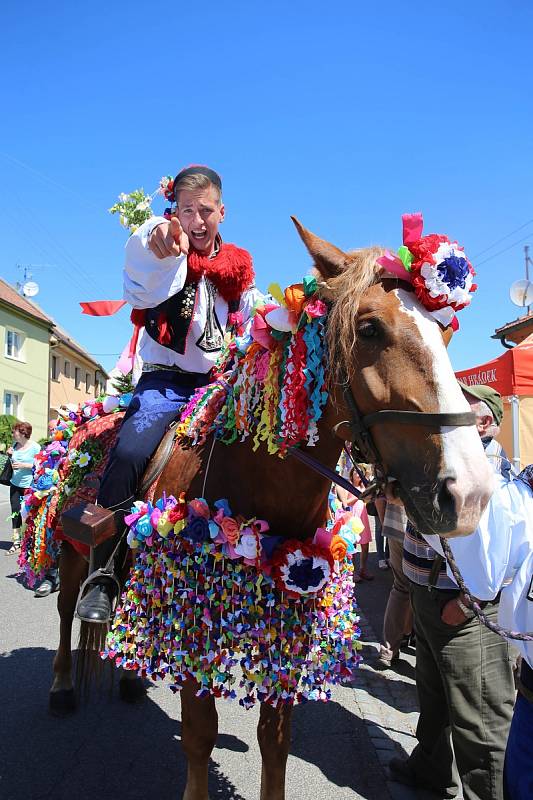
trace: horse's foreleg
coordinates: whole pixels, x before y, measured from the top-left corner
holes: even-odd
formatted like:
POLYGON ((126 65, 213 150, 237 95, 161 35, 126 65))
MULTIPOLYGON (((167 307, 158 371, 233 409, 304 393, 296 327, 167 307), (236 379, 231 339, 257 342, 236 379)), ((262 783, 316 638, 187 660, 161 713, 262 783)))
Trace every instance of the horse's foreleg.
POLYGON ((286 764, 290 747, 292 707, 281 705, 274 709, 271 705, 261 703, 260 717, 257 730, 257 735, 262 757, 261 792, 261 800, 285 800, 285 786, 286 764))
POLYGON ((49 697, 51 712, 59 714, 73 711, 75 703, 72 670, 71 635, 76 602, 80 584, 87 572, 87 565, 83 557, 74 550, 67 542, 63 542, 59 562, 60 589, 58 597, 58 609, 60 617, 60 641, 53 664, 54 678, 49 697))
POLYGON ((218 718, 214 698, 210 696, 201 698, 195 696, 198 686, 194 681, 188 681, 180 692, 182 715, 182 745, 186 755, 188 764, 187 783, 182 800, 208 800, 208 768, 210 756, 216 741, 218 730, 218 718))

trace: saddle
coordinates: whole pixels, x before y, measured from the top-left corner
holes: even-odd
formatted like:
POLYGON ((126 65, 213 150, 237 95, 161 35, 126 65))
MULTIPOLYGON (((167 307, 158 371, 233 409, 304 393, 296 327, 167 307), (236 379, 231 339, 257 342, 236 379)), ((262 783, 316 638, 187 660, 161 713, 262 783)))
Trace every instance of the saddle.
MULTIPOLYGON (((194 450, 182 450, 176 442, 176 421, 168 428, 155 452, 150 460, 141 480, 137 494, 138 498, 149 498, 153 496, 158 479, 175 453, 179 459, 179 464, 174 491, 178 493, 188 489, 200 466, 200 458, 194 450)), ((61 514, 62 533, 69 538, 93 548, 118 533, 115 517, 115 512, 91 502, 77 502, 61 514)), ((99 487, 100 479, 95 475, 88 475, 84 482, 84 487, 96 496, 99 487)))

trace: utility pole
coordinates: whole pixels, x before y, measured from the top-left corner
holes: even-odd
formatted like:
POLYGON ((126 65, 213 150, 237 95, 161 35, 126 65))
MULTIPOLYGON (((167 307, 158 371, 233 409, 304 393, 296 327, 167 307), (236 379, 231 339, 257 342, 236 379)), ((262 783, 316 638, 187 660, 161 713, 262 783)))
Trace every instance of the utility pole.
MULTIPOLYGON (((529 264, 531 263, 533 267, 533 262, 529 255, 529 245, 524 245, 525 268, 525 274, 526 280, 529 280, 529 264)), ((527 314, 530 315, 530 304, 527 307, 527 314)))

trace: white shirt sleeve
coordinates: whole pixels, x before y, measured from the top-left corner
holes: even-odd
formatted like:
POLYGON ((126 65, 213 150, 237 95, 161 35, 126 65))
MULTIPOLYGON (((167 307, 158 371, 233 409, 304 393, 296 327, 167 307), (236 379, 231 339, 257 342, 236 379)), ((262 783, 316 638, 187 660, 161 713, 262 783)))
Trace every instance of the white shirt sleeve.
POLYGON ((260 290, 254 286, 244 292, 241 298, 240 306, 239 310, 243 318, 243 332, 245 336, 249 335, 252 321, 252 311, 259 301, 263 301, 265 296, 260 290))
POLYGON ((166 221, 164 217, 154 216, 138 228, 136 232, 130 236, 125 248, 126 252, 125 265, 123 273, 124 284, 123 297, 133 308, 153 308, 178 292, 183 288, 186 279, 187 269, 187 259, 185 255, 160 259, 148 248, 148 239, 153 229, 158 225, 166 221))
MULTIPOLYGON (((532 524, 527 520, 533 513, 531 494, 522 481, 507 481, 501 476, 495 475, 496 486, 489 502, 482 515, 478 528, 469 536, 452 538, 447 540, 466 585, 475 597, 481 600, 489 600, 494 599, 505 583, 512 579, 518 566, 523 559, 524 542, 530 535, 525 529, 532 524)), ((438 536, 423 535, 429 544, 438 552, 443 554, 438 536)), ((451 570, 448 564, 448 574, 453 579, 451 570)))

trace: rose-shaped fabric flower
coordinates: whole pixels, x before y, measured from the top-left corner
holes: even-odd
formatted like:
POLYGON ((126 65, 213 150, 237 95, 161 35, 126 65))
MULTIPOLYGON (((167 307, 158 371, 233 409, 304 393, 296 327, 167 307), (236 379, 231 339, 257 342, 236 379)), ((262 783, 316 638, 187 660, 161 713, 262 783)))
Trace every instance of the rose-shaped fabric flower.
POLYGON ((233 327, 241 327, 244 321, 242 312, 237 311, 235 312, 230 312, 228 315, 228 324, 233 327))
POLYGON ((232 517, 223 517, 219 524, 223 535, 226 541, 230 544, 234 546, 236 545, 239 539, 240 526, 236 520, 232 517))
POLYGON ((203 498, 197 498, 190 501, 188 505, 190 510, 195 516, 199 517, 203 517, 207 520, 210 516, 209 506, 203 498))
POLYGON ((324 317, 327 313, 327 307, 325 303, 321 300, 317 298, 312 300, 305 307, 305 312, 310 319, 324 317))
POLYGON ((245 528, 241 534, 239 542, 235 547, 235 552, 250 563, 254 563, 259 558, 260 550, 259 537, 249 528, 245 528))
POLYGON ((173 528, 174 532, 176 535, 182 532, 187 525, 187 520, 185 517, 176 521, 173 528))
POLYGON ((301 314, 304 303, 306 299, 303 284, 295 284, 285 288, 284 297, 287 308, 292 312, 298 316, 301 314))
POLYGON ((345 541, 339 535, 335 535, 332 539, 330 545, 330 551, 335 561, 342 561, 346 557, 347 553, 347 546, 345 541))
POLYGON ((44 474, 39 477, 37 481, 36 488, 41 491, 45 491, 51 488, 53 484, 52 476, 49 474, 44 474))
POLYGON ((161 510, 158 508, 154 508, 151 513, 150 516, 150 521, 153 528, 156 529, 160 518, 162 514, 161 510))
POLYGON ((271 311, 279 307, 274 304, 267 304, 267 305, 256 308, 252 319, 251 334, 254 340, 264 348, 270 350, 278 346, 275 339, 271 336, 268 324, 266 323, 265 316, 271 311))
POLYGON ((210 538, 209 524, 205 517, 196 516, 196 517, 191 518, 184 531, 184 536, 194 543, 199 544, 209 540, 210 538))
POLYGON ((188 515, 188 511, 186 503, 180 503, 169 511, 169 520, 174 524, 181 520, 186 519, 188 515))
POLYGON ((149 515, 145 514, 140 518, 137 521, 135 525, 135 533, 137 538, 144 539, 148 538, 152 533, 153 529, 151 523, 149 515))
POLYGON ((173 524, 169 521, 169 512, 165 511, 161 513, 161 514, 157 522, 157 530, 160 535, 165 539, 173 528, 173 524))
POLYGON ((228 500, 225 498, 215 501, 214 506, 217 510, 223 510, 223 516, 232 517, 232 513, 229 504, 228 500))

